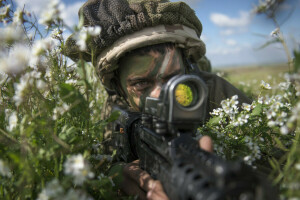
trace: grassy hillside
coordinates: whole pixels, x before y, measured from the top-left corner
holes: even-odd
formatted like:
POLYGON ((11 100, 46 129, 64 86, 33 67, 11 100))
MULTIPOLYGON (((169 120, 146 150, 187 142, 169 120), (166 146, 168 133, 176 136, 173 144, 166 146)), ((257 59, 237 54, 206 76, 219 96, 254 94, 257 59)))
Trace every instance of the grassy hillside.
POLYGON ((262 80, 266 81, 271 80, 271 81, 275 79, 279 81, 283 79, 284 72, 285 73, 289 71, 288 66, 287 64, 277 64, 275 65, 269 65, 242 67, 229 68, 221 69, 216 69, 215 72, 219 72, 224 73, 224 78, 225 78, 232 83, 232 84, 237 85, 241 82, 248 83, 252 83, 256 81, 259 82, 262 80))
MULTIPOLYGON (((213 70, 218 74, 234 85, 239 89, 244 92, 247 96, 253 99, 257 97, 260 92, 260 85, 262 80, 270 84, 277 87, 278 83, 283 82, 284 80, 284 74, 289 71, 287 64, 278 64, 274 65, 269 65, 241 67, 229 68, 221 69, 217 69, 213 70)), ((265 91, 265 93, 272 92, 270 91, 265 91)))

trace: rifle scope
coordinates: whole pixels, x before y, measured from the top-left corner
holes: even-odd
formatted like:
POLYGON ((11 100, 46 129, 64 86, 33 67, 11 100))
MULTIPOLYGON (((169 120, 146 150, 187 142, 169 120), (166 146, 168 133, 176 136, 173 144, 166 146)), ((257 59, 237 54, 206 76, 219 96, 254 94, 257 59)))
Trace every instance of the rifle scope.
POLYGON ((163 86, 162 90, 158 99, 157 98, 147 97, 145 105, 144 113, 159 118, 160 122, 168 124, 168 130, 165 131, 171 133, 177 132, 179 128, 183 131, 186 130, 190 131, 203 122, 205 118, 206 110, 207 88, 205 84, 199 76, 193 75, 178 75, 173 77, 163 86))

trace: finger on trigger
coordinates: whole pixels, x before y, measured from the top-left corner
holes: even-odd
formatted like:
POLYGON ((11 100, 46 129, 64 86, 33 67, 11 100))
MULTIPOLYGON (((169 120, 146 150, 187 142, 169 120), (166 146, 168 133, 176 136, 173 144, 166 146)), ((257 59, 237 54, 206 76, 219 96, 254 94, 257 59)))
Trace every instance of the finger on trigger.
POLYGON ((123 192, 128 195, 138 195, 138 199, 143 200, 147 200, 145 191, 140 188, 133 180, 127 177, 126 177, 122 183, 121 183, 120 187, 123 192))
POLYGON ((154 181, 152 185, 152 186, 151 190, 147 193, 147 200, 169 200, 166 194, 165 193, 162 185, 161 182, 157 181, 154 181))
POLYGON ((123 174, 129 178, 134 182, 143 190, 146 192, 150 190, 151 188, 151 184, 153 184, 154 179, 145 171, 139 168, 138 160, 133 162, 125 166, 123 170, 123 174))
POLYGON ((213 150, 213 144, 212 139, 208 136, 204 136, 200 138, 199 143, 200 148, 201 148, 206 151, 209 152, 211 152, 212 154, 213 150))

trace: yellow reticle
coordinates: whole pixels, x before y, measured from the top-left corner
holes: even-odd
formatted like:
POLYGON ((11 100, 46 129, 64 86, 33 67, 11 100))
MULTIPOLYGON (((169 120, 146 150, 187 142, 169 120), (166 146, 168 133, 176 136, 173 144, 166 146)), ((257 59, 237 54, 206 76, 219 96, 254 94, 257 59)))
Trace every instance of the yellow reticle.
POLYGON ((182 84, 178 84, 175 90, 175 94, 176 100, 180 105, 185 107, 190 106, 193 101, 193 93, 191 87, 185 84, 181 83, 182 84))

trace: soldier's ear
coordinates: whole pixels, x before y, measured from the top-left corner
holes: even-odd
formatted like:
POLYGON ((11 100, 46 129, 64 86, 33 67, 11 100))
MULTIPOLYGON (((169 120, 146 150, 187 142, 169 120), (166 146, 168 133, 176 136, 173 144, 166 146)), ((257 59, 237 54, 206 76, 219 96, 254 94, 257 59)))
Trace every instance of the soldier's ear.
POLYGON ((129 106, 130 106, 129 102, 128 102, 126 93, 122 87, 118 78, 119 77, 118 74, 114 74, 116 75, 111 79, 111 86, 113 87, 115 94, 119 96, 123 102, 129 106))

